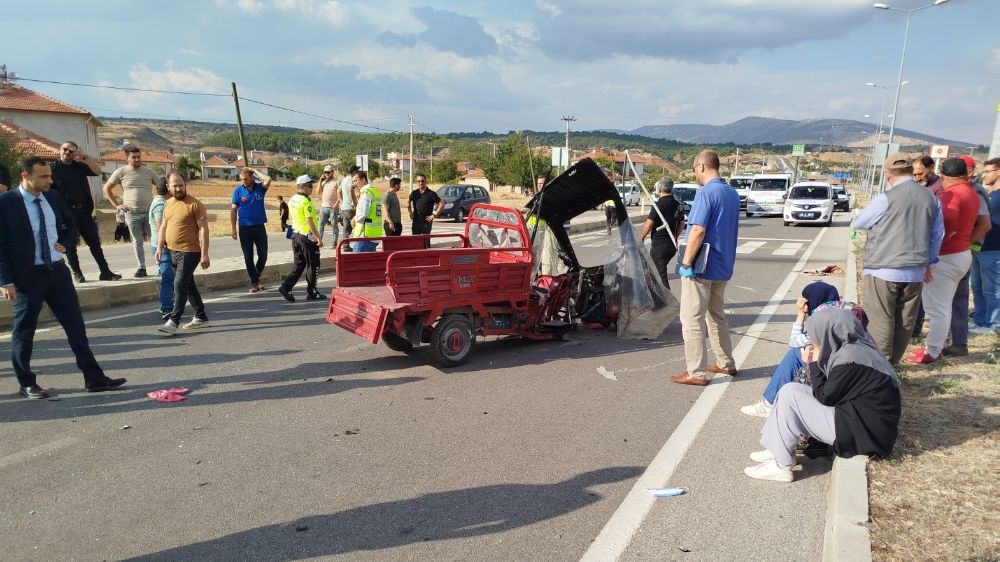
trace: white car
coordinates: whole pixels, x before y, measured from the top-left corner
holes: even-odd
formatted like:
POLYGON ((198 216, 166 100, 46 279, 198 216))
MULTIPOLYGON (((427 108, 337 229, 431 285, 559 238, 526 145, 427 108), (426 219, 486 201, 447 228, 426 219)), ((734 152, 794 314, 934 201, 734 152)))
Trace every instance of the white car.
POLYGON ((623 202, 627 206, 635 206, 639 205, 641 196, 640 187, 636 184, 626 184, 623 186, 618 186, 618 190, 623 202))
POLYGON ((746 217, 752 217, 756 215, 783 215, 785 195, 791 184, 791 174, 759 174, 754 176, 747 201, 746 212, 746 217))
POLYGON ((828 183, 822 182, 799 182, 792 186, 784 203, 783 215, 784 219, 784 225, 808 223, 831 225, 836 199, 834 195, 832 186, 828 183))
POLYGON ((750 189, 754 176, 752 175, 734 175, 729 180, 729 185, 735 189, 740 198, 740 209, 746 209, 747 205, 748 197, 750 193, 750 189))

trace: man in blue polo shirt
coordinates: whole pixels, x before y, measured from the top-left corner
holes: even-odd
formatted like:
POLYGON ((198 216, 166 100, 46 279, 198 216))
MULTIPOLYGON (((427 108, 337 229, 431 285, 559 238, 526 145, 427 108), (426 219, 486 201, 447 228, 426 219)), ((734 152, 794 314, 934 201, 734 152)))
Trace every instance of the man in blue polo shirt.
POLYGON ((710 150, 702 150, 695 159, 693 169, 698 183, 704 187, 698 189, 688 218, 686 249, 679 258, 678 273, 681 277, 680 316, 685 347, 686 371, 670 378, 675 383, 702 386, 709 384, 708 372, 735 376, 737 372, 733 355, 733 348, 724 311, 724 295, 727 282, 732 277, 736 254, 740 206, 739 195, 719 175, 720 162, 718 154, 710 150), (706 320, 708 336, 717 364, 708 365, 706 345, 706 320), (704 271, 696 271, 700 251, 708 251, 704 271))
POLYGON ((235 187, 232 198, 231 217, 232 239, 239 240, 244 257, 246 269, 250 278, 250 294, 261 291, 260 278, 267 261, 268 243, 266 228, 266 217, 264 205, 264 197, 271 184, 271 178, 251 168, 244 168, 241 173, 242 183, 235 187), (256 246, 257 262, 254 264, 254 250, 256 246))

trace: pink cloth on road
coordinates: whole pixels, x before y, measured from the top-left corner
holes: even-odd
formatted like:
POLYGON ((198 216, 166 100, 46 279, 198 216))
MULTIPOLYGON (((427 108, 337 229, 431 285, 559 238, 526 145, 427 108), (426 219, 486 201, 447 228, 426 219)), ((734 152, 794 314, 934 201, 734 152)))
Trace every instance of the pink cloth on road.
POLYGON ((179 388, 160 389, 147 393, 148 397, 159 402, 169 403, 182 401, 186 399, 184 395, 189 392, 189 388, 177 387, 179 388))

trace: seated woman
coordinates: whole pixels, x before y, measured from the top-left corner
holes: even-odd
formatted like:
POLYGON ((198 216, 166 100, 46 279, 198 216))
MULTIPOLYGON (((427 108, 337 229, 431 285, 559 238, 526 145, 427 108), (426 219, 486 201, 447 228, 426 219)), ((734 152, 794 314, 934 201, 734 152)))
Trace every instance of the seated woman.
POLYGON ((762 432, 761 444, 767 449, 750 454, 751 460, 761 464, 745 468, 745 475, 757 479, 790 482, 793 478, 791 468, 795 464, 794 451, 801 434, 832 445, 836 455, 847 458, 860 454, 887 457, 895 444, 901 411, 899 381, 892 367, 874 344, 857 318, 848 309, 826 308, 815 312, 805 323, 813 343, 801 351, 813 386, 793 382, 782 387, 762 432))
POLYGON ((840 296, 836 288, 824 282, 817 281, 808 285, 803 289, 801 298, 797 300, 798 315, 792 326, 788 350, 774 372, 768 385, 759 401, 741 408, 741 412, 747 415, 765 418, 770 414, 777 394, 781 387, 788 383, 793 381, 796 375, 804 366, 800 356, 800 349, 809 344, 809 339, 803 328, 804 321, 818 306, 830 301, 838 301, 840 296))

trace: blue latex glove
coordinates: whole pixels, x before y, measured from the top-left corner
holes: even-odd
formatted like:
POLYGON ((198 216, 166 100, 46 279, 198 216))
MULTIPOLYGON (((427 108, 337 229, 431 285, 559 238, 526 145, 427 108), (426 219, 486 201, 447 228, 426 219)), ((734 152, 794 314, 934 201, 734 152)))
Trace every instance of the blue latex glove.
POLYGON ((689 267, 681 265, 678 269, 678 275, 685 278, 695 278, 695 273, 693 267, 689 267))

